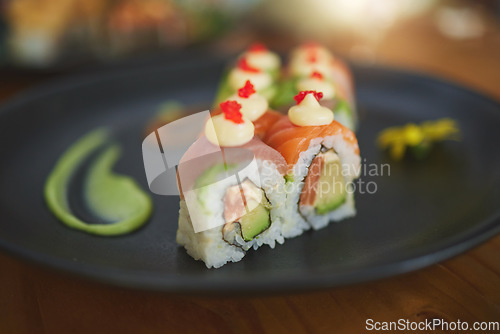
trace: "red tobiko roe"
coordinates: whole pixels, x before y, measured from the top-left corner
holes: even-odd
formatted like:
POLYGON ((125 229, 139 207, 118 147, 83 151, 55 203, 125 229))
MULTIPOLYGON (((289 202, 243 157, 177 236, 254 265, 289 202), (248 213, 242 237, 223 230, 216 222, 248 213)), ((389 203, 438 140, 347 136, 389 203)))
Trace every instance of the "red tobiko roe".
POLYGON ((262 43, 258 42, 254 43, 248 48, 249 53, 250 52, 264 52, 268 50, 266 46, 262 43))
POLYGON ((229 120, 237 124, 240 124, 244 122, 242 118, 241 108, 242 106, 237 101, 233 100, 230 100, 220 103, 220 107, 224 115, 225 119, 229 120))
POLYGON ((318 62, 317 61, 317 50, 313 48, 312 48, 308 50, 307 60, 312 63, 318 62))
POLYGON ((244 86, 238 90, 238 96, 242 98, 248 98, 256 92, 255 88, 254 90, 254 85, 249 81, 251 80, 247 80, 244 86))
POLYGON ((323 93, 312 90, 308 90, 306 91, 302 91, 297 94, 294 98, 298 105, 299 104, 303 101, 303 99, 309 94, 313 94, 317 101, 319 102, 323 97, 323 93))
POLYGON ((311 75, 310 77, 312 78, 316 78, 321 80, 323 79, 323 75, 320 72, 314 71, 311 75))
POLYGON ((249 72, 257 73, 261 71, 257 68, 253 67, 250 65, 245 57, 242 57, 238 62, 237 67, 238 65, 238 68, 244 71, 249 72))

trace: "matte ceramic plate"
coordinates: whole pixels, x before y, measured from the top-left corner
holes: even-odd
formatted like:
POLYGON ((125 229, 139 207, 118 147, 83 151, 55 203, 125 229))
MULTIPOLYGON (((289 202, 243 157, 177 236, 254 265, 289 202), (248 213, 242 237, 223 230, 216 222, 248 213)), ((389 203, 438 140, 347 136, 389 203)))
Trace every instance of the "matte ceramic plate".
MULTIPOLYGON (((10 252, 49 266, 79 275, 118 285, 157 290, 185 292, 238 292, 313 289, 375 279, 414 270, 453 256, 482 242, 500 231, 500 130, 500 105, 475 93, 442 81, 404 72, 377 68, 355 68, 360 125, 358 135, 364 165, 390 163, 390 175, 363 175, 362 180, 371 184, 370 193, 356 193, 357 216, 315 232, 310 231, 273 249, 266 247, 250 252, 241 262, 228 264, 217 270, 207 270, 203 263, 192 259, 175 242, 178 214, 178 198, 153 195, 155 208, 152 218, 143 228, 132 234, 118 237, 97 237, 67 228, 52 215, 45 205, 42 194, 45 179, 58 158, 74 141, 97 127, 111 127, 125 149, 115 171, 133 176, 147 189, 141 153, 141 145, 146 125, 162 102, 173 98, 189 104, 210 102, 225 61, 204 59, 204 61, 162 66, 75 78, 28 93, 4 105, 0 113, 0 246, 10 252), (459 142, 446 142, 436 148, 425 161, 392 162, 373 145, 377 134, 384 127, 450 116, 458 120, 464 139, 459 142)), ((75 190, 69 196, 79 197, 75 190)))

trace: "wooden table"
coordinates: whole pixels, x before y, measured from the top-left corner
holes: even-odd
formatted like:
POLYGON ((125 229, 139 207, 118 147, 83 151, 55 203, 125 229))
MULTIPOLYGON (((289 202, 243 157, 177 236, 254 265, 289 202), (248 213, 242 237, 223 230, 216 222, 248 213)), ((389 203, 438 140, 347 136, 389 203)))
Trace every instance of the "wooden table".
MULTIPOLYGON (((449 321, 500 321, 500 235, 479 247, 455 258, 413 273, 369 283, 311 293, 249 298, 222 297, 176 296, 127 290, 86 281, 55 272, 0 254, 0 333, 148 333, 193 332, 222 333, 291 332, 358 333, 365 332, 365 321, 370 318, 376 321, 396 321, 403 318, 412 321, 439 318, 449 321)), ((462 41, 449 40, 439 35, 431 20, 418 20, 393 30, 374 49, 375 61, 431 73, 454 80, 490 95, 500 100, 500 30, 495 22, 488 23, 487 33, 482 38, 462 41)), ((333 46, 347 54, 352 48, 352 41, 338 41, 333 46)), ((0 95, 4 97, 27 83, 21 82, 16 86, 0 87, 0 95)))

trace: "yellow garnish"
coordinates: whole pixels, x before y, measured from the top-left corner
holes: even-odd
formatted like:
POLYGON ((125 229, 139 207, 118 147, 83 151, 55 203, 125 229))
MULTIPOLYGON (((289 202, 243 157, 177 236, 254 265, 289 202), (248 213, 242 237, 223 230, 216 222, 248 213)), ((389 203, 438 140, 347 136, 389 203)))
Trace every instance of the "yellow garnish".
POLYGON ((436 141, 444 140, 449 139, 459 140, 460 134, 458 126, 456 121, 448 118, 438 120, 434 121, 428 121, 421 124, 421 128, 424 134, 429 140, 436 141))
POLYGON ((458 125, 454 119, 444 118, 439 120, 423 122, 419 125, 412 123, 397 127, 391 127, 384 130, 380 133, 377 139, 377 145, 383 149, 389 149, 390 156, 395 160, 399 160, 403 158, 407 148, 411 148, 415 156, 421 157, 427 153, 433 142, 441 141, 450 139, 453 140, 458 140, 460 136, 458 125))
POLYGON ((413 146, 417 145, 424 140, 424 134, 423 132, 417 125, 413 124, 409 124, 405 126, 404 133, 405 141, 408 145, 413 146))

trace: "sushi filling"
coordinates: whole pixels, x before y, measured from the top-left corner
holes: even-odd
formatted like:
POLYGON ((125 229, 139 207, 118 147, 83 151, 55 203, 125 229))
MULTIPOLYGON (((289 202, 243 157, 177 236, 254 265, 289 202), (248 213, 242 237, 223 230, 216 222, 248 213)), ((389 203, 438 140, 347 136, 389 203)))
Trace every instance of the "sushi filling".
POLYGON ((308 174, 305 179, 299 202, 300 207, 305 206, 313 206, 317 214, 323 215, 336 209, 346 201, 345 179, 342 172, 342 165, 340 159, 334 150, 323 147, 321 151, 313 160, 310 165, 308 174))
POLYGON ((227 189, 224 198, 224 218, 226 222, 222 229, 223 239, 230 244, 240 246, 244 246, 245 242, 250 242, 260 234, 269 228, 271 224, 270 213, 270 205, 263 191, 252 182, 247 179, 239 185, 232 186, 227 189))

